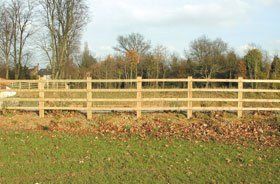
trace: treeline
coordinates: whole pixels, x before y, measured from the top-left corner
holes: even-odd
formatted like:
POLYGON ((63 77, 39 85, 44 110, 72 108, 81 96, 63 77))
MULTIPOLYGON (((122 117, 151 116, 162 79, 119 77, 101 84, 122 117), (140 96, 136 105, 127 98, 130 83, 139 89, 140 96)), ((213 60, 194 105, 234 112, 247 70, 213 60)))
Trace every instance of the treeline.
POLYGON ((84 28, 89 21, 88 14, 89 9, 86 0, 5 0, 0 5, 0 77, 11 79, 22 79, 36 77, 36 68, 30 69, 29 67, 32 60, 48 60, 48 69, 51 74, 52 78, 58 79, 65 78, 83 78, 90 76, 95 79, 135 79, 138 75, 148 79, 171 78, 184 78, 191 76, 198 78, 236 78, 239 76, 250 79, 280 79, 280 58, 276 55, 271 59, 266 52, 259 48, 255 47, 251 47, 244 56, 239 56, 226 42, 221 39, 216 39, 212 40, 205 36, 193 40, 186 48, 183 56, 170 52, 165 46, 152 46, 151 41, 145 39, 141 34, 135 33, 117 37, 117 44, 114 48, 115 52, 102 59, 95 58, 86 43, 82 52, 80 50, 80 41, 84 28), (38 57, 38 49, 39 55, 45 57, 38 57))
POLYGON ((199 38, 192 41, 185 51, 185 57, 169 52, 167 48, 163 46, 152 47, 150 41, 145 40, 143 36, 139 34, 133 33, 126 36, 120 36, 117 40, 118 44, 114 48, 118 54, 110 55, 105 59, 98 61, 95 57, 94 59, 86 44, 76 71, 80 71, 76 75, 83 78, 89 75, 97 79, 135 79, 138 75, 148 79, 171 78, 187 78, 189 75, 197 78, 221 78, 232 79, 241 76, 250 79, 280 79, 280 59, 276 55, 272 60, 267 53, 258 48, 253 46, 249 49, 244 57, 240 57, 236 52, 229 47, 227 43, 220 39, 211 40, 205 36, 199 38))

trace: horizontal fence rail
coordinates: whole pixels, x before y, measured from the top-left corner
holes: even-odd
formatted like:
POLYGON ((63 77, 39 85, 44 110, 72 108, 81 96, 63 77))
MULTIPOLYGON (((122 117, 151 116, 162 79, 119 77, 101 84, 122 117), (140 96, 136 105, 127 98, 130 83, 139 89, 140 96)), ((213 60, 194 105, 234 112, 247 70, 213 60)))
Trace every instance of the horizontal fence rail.
POLYGON ((86 112, 88 119, 92 119, 93 112, 108 111, 135 111, 139 119, 143 112, 170 111, 186 111, 188 118, 192 118, 194 111, 235 111, 240 119, 243 115, 244 111, 280 111, 280 80, 251 80, 240 77, 237 79, 196 79, 189 77, 186 79, 143 79, 139 77, 136 79, 126 79, 94 80, 90 77, 82 80, 48 80, 42 77, 37 80, 0 80, 0 86, 7 86, 7 89, 0 89, 0 108, 12 110, 30 110, 39 112, 39 116, 43 118, 46 110, 73 110, 86 112), (232 93, 231 97, 225 96, 227 95, 208 98, 196 96, 203 93, 232 93), (208 107, 204 104, 208 102, 225 103, 234 103, 234 105, 228 106, 214 106, 208 107), (209 87, 210 83, 227 84, 231 83, 231 87, 226 88, 222 87, 209 87), (124 98, 113 96, 109 99, 108 93, 122 94, 124 98), (264 98, 263 93, 268 94, 275 94, 274 98, 264 98), (183 84, 181 88, 168 85, 169 83, 183 84), (94 103, 110 103, 114 104, 102 106, 94 105, 94 103), (256 103, 261 104, 258 106, 245 106, 245 104, 256 103), (111 84, 122 84, 117 87, 110 89, 111 84), (272 107, 264 105, 264 103, 270 103, 277 104, 272 107), (32 104, 30 106, 26 105, 17 105, 24 102, 32 104), (181 103, 181 106, 172 106, 172 103, 181 103), (60 106, 50 106, 55 103, 60 103, 60 106), (254 94, 251 98, 246 97, 247 94, 254 94), (168 93, 168 96, 158 95, 162 93, 168 93), (145 107, 144 103, 150 103, 151 105, 145 107), (146 84, 153 84, 157 84, 152 87, 146 84), (17 95, 8 96, 11 92, 17 95), (143 94, 153 94, 147 97, 143 94), (71 103, 80 103, 77 105, 71 105, 71 103), (99 98, 95 97, 96 94, 100 94, 99 98), (157 106, 152 105, 156 103, 161 103, 157 106), (179 93, 184 95, 178 97, 179 93), (156 94, 160 97, 152 96, 156 94), (249 89, 247 86, 253 86, 249 89), (260 99, 255 97, 259 95, 260 99))

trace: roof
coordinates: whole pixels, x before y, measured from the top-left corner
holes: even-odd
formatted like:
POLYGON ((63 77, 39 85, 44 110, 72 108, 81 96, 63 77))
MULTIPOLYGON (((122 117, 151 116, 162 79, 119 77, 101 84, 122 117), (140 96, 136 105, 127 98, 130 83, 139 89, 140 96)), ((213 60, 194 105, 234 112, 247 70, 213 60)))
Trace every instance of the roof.
POLYGON ((43 76, 47 75, 51 75, 51 70, 47 69, 40 69, 38 73, 38 75, 43 76))
POLYGON ((6 79, 0 78, 0 86, 6 86, 11 83, 13 82, 8 82, 6 79))

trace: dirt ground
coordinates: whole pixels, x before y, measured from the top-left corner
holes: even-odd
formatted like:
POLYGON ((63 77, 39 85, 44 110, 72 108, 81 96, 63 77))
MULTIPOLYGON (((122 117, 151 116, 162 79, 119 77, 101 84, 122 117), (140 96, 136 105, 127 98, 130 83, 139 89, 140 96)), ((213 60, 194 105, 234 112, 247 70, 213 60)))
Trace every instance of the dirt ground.
POLYGON ((265 146, 280 146, 280 114, 268 113, 247 113, 243 119, 237 119, 235 113, 206 113, 194 113, 194 118, 190 120, 186 119, 186 114, 166 112, 167 113, 144 113, 141 119, 137 120, 134 113, 112 113, 94 114, 93 119, 88 121, 83 113, 71 112, 48 112, 45 118, 40 119, 37 113, 30 112, 6 111, 0 113, 0 130, 48 131, 49 132, 62 131, 67 133, 92 134, 99 136, 109 135, 115 137, 122 137, 139 136, 143 138, 150 136, 154 136, 160 138, 181 138, 190 140, 215 141, 234 143, 236 142, 244 144, 253 142, 258 145, 265 146))

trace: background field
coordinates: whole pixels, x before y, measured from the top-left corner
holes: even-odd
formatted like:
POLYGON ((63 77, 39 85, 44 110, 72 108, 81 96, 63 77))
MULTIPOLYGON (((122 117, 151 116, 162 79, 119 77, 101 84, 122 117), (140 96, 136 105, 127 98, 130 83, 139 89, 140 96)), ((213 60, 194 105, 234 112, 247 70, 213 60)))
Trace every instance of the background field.
MULTIPOLYGON (((171 83, 166 82, 164 86, 161 85, 157 86, 153 83, 143 83, 143 90, 155 90, 154 92, 142 92, 142 98, 146 99, 150 98, 159 99, 158 101, 148 101, 142 102, 142 108, 157 107, 188 107, 188 101, 176 101, 177 98, 188 98, 187 84, 181 82, 171 83), (163 90, 165 89, 174 90, 178 89, 179 91, 169 92, 157 92, 156 90, 163 90), (173 98, 175 101, 159 101, 165 98, 173 98)), ((92 92, 92 98, 97 100, 93 102, 93 107, 97 108, 101 107, 114 109, 119 107, 130 108, 136 108, 136 102, 130 101, 137 98, 136 88, 133 82, 133 86, 129 86, 125 89, 119 89, 116 85, 120 83, 107 84, 101 83, 100 85, 92 84, 96 86, 92 88, 98 90, 104 90, 99 92, 92 92), (113 100, 115 99, 122 99, 120 100, 130 99, 127 101, 120 101, 116 100, 111 102, 105 100, 113 100), (110 90, 123 90, 120 92, 110 92, 110 90), (134 90, 134 92, 129 92, 129 90, 134 90)), ((72 89, 65 90, 65 83, 61 82, 59 83, 54 83, 54 88, 49 89, 55 92, 46 92, 44 94, 44 98, 53 100, 45 101, 45 107, 67 107, 72 108, 76 107, 85 108, 87 107, 86 98, 87 100, 87 92, 75 92, 75 90, 86 90, 86 83, 74 83, 68 86, 72 89), (57 85, 62 85, 62 87, 57 89, 57 85), (56 93, 55 89, 62 91, 56 93), (72 101, 75 99, 81 102, 72 101)), ((193 98, 210 99, 220 99, 220 101, 193 101, 193 107, 238 107, 238 101, 234 102, 227 100, 222 101, 222 99, 238 100, 238 92, 229 92, 225 90, 233 90, 238 88, 236 86, 229 88, 216 83, 212 83, 208 88, 214 90, 210 92, 194 91, 192 92, 193 98), (215 91, 214 89, 218 89, 221 91, 215 91)), ((16 98, 23 98, 19 103, 16 99, 12 102, 5 102, 3 106, 7 108, 12 107, 33 107, 38 108, 39 92, 32 92, 32 90, 38 90, 38 87, 29 89, 28 83, 23 83, 22 86, 23 91, 18 91, 16 98)), ((275 100, 279 100, 280 96, 280 92, 275 87, 273 92, 243 92, 243 99, 257 99, 262 100, 266 99, 275 100)), ((248 107, 252 108, 256 107, 273 108, 279 108, 280 103, 264 102, 243 102, 244 109, 248 107)), ((257 89, 272 89, 271 84, 259 84, 257 89)), ((196 83, 195 89, 200 89, 205 87, 205 83, 196 83)), ((248 90, 253 89, 250 84, 245 85, 244 89, 248 90)), ((12 88, 17 89, 17 85, 12 88)), ((48 86, 45 90, 49 90, 48 86)))

